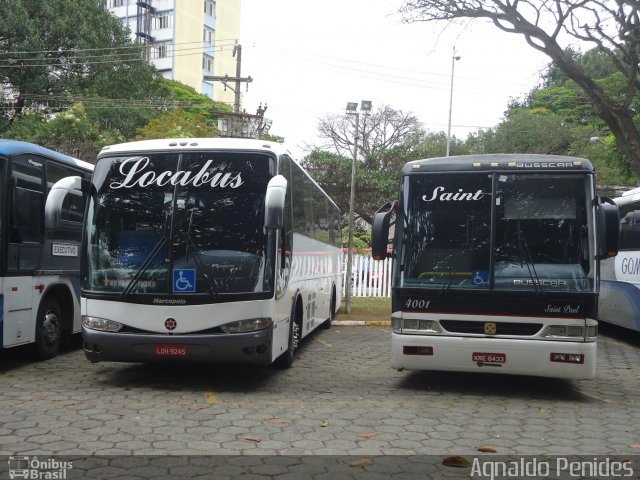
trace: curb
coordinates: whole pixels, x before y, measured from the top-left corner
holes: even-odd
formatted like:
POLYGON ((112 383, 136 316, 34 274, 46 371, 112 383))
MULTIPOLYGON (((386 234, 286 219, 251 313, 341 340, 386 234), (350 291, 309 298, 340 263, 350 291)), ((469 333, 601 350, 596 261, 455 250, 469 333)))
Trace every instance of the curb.
POLYGON ((390 326, 392 322, 388 321, 382 321, 378 320, 376 321, 354 320, 333 320, 331 325, 342 326, 390 326))

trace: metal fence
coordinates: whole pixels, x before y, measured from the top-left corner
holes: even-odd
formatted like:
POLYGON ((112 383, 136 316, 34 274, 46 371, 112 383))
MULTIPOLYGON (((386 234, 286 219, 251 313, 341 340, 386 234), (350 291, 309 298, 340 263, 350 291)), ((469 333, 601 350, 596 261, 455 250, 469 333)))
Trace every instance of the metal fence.
MULTIPOLYGON (((391 297, 391 259, 379 260, 374 260, 371 256, 367 255, 353 254, 352 277, 352 297, 391 297)), ((347 263, 348 254, 344 253, 344 266, 343 270, 344 274, 343 283, 346 287, 347 263)))

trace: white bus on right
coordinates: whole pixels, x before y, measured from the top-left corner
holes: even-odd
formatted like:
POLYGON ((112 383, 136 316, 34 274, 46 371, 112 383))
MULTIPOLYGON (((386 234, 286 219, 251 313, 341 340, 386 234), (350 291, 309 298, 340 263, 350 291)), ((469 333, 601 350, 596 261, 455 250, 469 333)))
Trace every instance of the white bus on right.
POLYGON ((601 277, 600 294, 598 310, 598 320, 640 332, 640 188, 636 188, 623 193, 620 197, 612 199, 619 206, 620 220, 620 229, 619 252, 618 256, 601 260, 601 277))

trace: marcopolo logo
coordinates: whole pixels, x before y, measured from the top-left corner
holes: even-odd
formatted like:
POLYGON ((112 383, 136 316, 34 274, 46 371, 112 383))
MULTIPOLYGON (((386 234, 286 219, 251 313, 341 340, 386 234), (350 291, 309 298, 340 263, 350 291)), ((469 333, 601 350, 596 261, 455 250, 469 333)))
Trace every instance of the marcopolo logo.
POLYGON ((38 459, 38 457, 18 456, 12 456, 8 458, 9 470, 9 479, 15 479, 20 478, 24 479, 45 480, 63 480, 67 479, 67 472, 73 468, 72 462, 68 461, 62 461, 51 458, 44 460, 38 459))

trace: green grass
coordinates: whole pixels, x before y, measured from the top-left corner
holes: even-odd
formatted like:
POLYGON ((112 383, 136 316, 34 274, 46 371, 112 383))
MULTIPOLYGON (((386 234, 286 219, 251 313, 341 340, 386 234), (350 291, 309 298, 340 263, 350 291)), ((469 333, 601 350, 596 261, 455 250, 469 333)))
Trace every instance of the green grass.
POLYGON ((339 321, 352 320, 361 320, 369 322, 389 322, 391 314, 391 299, 386 297, 352 297, 351 307, 351 313, 346 315, 346 306, 344 297, 339 311, 335 319, 339 321))

